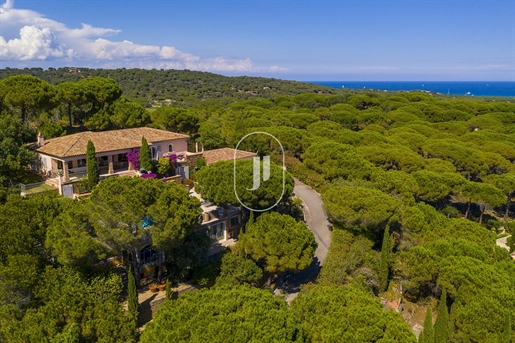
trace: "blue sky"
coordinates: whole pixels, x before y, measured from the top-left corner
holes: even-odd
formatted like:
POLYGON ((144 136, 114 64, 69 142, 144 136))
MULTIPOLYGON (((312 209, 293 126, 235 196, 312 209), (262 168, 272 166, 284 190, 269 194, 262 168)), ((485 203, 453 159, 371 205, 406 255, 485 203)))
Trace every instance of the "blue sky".
POLYGON ((229 75, 251 75, 300 80, 445 80, 466 81, 470 80, 515 81, 515 1, 465 1, 461 0, 435 1, 365 1, 265 1, 261 0, 217 1, 138 1, 75 1, 71 0, 29 1, 5 1, 0 11, 0 67, 41 67, 78 66, 110 68, 123 67, 194 69, 229 75))

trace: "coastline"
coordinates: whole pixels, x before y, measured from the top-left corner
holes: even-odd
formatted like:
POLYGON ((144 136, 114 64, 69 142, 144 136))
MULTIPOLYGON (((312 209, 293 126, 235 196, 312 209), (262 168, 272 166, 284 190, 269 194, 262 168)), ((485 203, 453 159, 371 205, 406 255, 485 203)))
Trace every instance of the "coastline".
POLYGON ((365 89, 379 91, 419 91, 432 92, 440 94, 447 95, 478 97, 515 97, 515 82, 507 81, 302 81, 309 83, 341 89, 365 89))

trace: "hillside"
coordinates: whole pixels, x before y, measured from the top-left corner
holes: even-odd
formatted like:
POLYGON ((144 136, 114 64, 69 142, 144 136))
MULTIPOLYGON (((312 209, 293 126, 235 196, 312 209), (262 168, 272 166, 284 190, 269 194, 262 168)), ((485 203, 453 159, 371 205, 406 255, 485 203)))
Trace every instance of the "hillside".
POLYGON ((111 78, 117 81, 126 97, 135 100, 144 106, 149 107, 153 104, 161 102, 179 107, 194 106, 201 102, 228 104, 237 100, 251 99, 257 96, 268 98, 280 96, 288 96, 306 93, 333 94, 341 93, 340 90, 313 84, 269 78, 243 76, 229 77, 207 72, 180 70, 112 69, 64 68, 50 68, 46 70, 40 68, 32 68, 16 69, 10 68, 0 69, 0 80, 12 75, 29 74, 55 85, 65 81, 77 81, 86 77, 97 76, 111 78))

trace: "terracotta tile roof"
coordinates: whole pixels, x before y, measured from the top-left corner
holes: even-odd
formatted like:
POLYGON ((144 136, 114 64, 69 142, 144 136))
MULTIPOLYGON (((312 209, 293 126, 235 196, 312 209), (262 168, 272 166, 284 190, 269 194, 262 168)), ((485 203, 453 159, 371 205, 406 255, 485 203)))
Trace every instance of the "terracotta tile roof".
MULTIPOLYGON (((207 165, 209 165, 218 161, 229 160, 234 160, 234 154, 235 150, 230 148, 222 148, 220 149, 210 150, 204 151, 203 155, 207 165)), ((237 159, 248 158, 257 156, 256 153, 239 150, 237 150, 236 157, 237 159)))
POLYGON ((149 144, 169 140, 189 138, 188 135, 151 128, 145 127, 141 128, 136 128, 97 132, 88 131, 50 139, 46 140, 44 146, 36 149, 36 151, 42 153, 59 157, 67 157, 85 155, 88 141, 90 140, 94 143, 96 153, 120 150, 141 147, 141 140, 144 135, 149 144))

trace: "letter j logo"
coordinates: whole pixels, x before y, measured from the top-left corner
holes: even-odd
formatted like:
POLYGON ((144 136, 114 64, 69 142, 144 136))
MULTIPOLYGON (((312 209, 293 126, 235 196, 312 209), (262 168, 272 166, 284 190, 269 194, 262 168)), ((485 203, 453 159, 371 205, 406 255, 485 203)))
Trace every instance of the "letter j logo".
POLYGON ((239 203, 244 207, 252 211, 263 212, 273 208, 279 203, 283 196, 285 191, 285 158, 283 146, 276 137, 266 132, 253 132, 244 136, 238 143, 234 151, 234 193, 239 203), (237 149, 247 138, 254 135, 261 135, 266 137, 260 137, 247 145, 255 146, 256 142, 263 144, 265 141, 269 147, 274 146, 279 147, 282 155, 282 174, 277 167, 271 168, 270 156, 263 156, 262 159, 258 156, 253 157, 252 164, 252 170, 243 166, 251 167, 244 163, 237 165, 238 153, 242 153, 237 149), (259 193, 251 194, 258 190, 267 181, 271 182, 266 187, 266 199, 259 199, 259 193), (264 202, 265 206, 272 205, 264 209, 260 208, 253 208, 251 204, 257 204, 258 202, 260 207, 264 202), (279 183, 282 183, 282 191, 279 195, 279 183), (277 195, 269 196, 270 192, 277 195), (275 200, 275 204, 270 204, 275 200))
MULTIPOLYGON (((261 166, 260 157, 254 157, 253 160, 253 187, 249 189, 248 190, 252 191, 258 189, 260 185, 261 180, 260 176, 260 172, 261 166)), ((269 179, 270 175, 270 157, 268 156, 264 156, 263 159, 263 181, 267 181, 269 179)))

